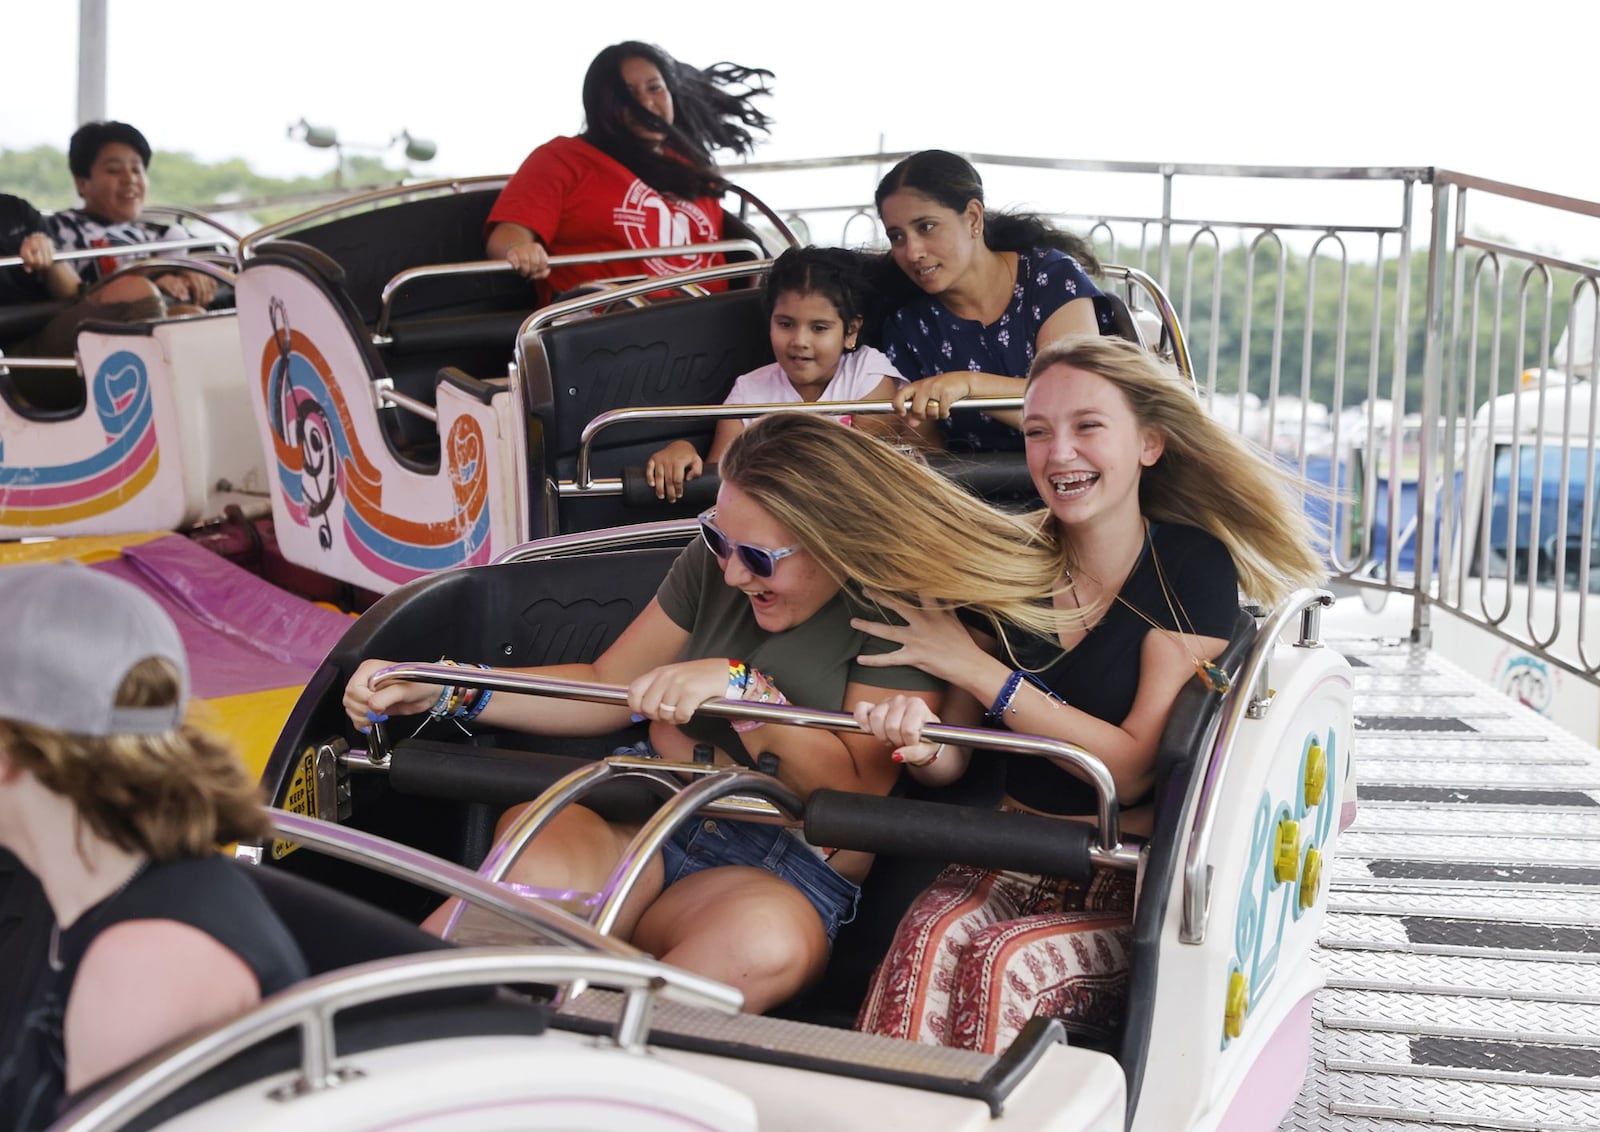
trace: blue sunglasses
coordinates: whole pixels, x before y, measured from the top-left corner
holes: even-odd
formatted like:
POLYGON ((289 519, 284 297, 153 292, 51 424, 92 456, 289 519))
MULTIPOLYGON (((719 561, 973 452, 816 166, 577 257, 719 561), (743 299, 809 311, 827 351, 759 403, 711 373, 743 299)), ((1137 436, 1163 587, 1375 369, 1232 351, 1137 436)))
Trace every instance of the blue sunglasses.
POLYGON ((734 553, 738 554, 741 562, 752 575, 764 579, 772 577, 779 561, 803 549, 798 546, 767 548, 744 543, 734 543, 713 523, 717 508, 713 507, 699 516, 700 534, 709 551, 720 560, 725 561, 734 553))

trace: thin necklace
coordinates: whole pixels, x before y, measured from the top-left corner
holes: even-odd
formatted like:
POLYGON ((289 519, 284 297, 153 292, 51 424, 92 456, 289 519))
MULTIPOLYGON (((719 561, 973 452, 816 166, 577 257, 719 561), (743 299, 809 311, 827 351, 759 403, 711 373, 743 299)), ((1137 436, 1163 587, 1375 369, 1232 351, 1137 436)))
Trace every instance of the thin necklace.
MULTIPOLYGON (((1225 671, 1213 661, 1202 659, 1193 652, 1184 636, 1163 626, 1144 611, 1125 599, 1119 592, 1112 597, 1157 630, 1166 633, 1181 644, 1194 666, 1198 677, 1209 690, 1218 694, 1226 694, 1231 686, 1231 680, 1225 671)), ((1175 603, 1170 591, 1161 562, 1154 546, 1148 519, 1145 519, 1145 542, 1148 546, 1162 594, 1174 624, 1181 627, 1189 638, 1197 635, 1191 621, 1179 603, 1175 603)))
MULTIPOLYGON (((146 857, 113 891, 85 911, 84 915, 91 914, 124 892, 136 879, 142 875, 151 862, 146 857)), ((47 958, 50 969, 56 972, 62 971, 64 965, 59 953, 61 927, 58 919, 52 925, 47 958)))

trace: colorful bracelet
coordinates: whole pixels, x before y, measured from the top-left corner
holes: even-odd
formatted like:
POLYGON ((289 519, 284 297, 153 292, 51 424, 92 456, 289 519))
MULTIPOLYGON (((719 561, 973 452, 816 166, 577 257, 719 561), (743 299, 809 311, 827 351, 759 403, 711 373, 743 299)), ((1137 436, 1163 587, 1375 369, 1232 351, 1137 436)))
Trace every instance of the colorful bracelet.
MULTIPOLYGON (((735 698, 750 702, 780 704, 788 704, 787 700, 769 677, 755 668, 744 663, 730 660, 730 672, 727 698, 735 698)), ((763 720, 748 719, 731 721, 734 731, 742 733, 756 729, 764 724, 763 720)))
POLYGON ((1015 715, 1017 709, 1013 704, 1014 698, 1022 683, 1026 681, 1036 687, 1050 699, 1058 704, 1064 701, 1035 674, 1019 669, 1010 673, 996 698, 985 714, 985 719, 994 724, 1004 724, 1004 716, 1008 711, 1015 715))
MULTIPOLYGON (((488 704, 493 694, 493 690, 486 688, 472 688, 460 709, 456 712, 454 717, 463 721, 470 721, 476 718, 488 704)), ((492 666, 480 662, 476 667, 486 670, 492 666)))

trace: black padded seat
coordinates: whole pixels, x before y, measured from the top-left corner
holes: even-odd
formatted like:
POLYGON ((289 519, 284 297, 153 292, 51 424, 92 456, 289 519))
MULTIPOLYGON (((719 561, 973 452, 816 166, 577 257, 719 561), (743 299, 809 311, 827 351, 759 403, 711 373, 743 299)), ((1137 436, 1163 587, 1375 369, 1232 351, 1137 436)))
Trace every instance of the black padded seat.
MULTIPOLYGON (((773 361, 762 293, 753 289, 663 301, 543 328, 539 334, 540 348, 526 350, 525 394, 529 412, 537 420, 535 449, 530 450, 530 473, 536 480, 573 481, 581 431, 598 414, 614 408, 722 404, 738 376, 773 361)), ((618 425, 602 433, 591 451, 591 473, 597 477, 618 477, 627 465, 643 465, 651 453, 672 440, 688 437, 707 450, 714 424, 687 425, 679 420, 618 425)), ((631 513, 621 496, 576 499, 566 495, 558 502, 559 531, 585 530, 672 516, 674 509, 631 513)), ((551 500, 535 500, 532 510, 535 537, 556 532, 539 529, 551 500)))
MULTIPOLYGON (((569 558, 453 570, 422 577, 391 591, 354 623, 307 684, 271 754, 262 780, 269 797, 281 805, 303 747, 340 737, 360 748, 367 740, 352 731, 340 705, 340 691, 363 659, 431 660, 440 656, 507 667, 527 667, 593 661, 649 602, 678 553, 677 549, 638 549, 569 558)), ((383 774, 351 777, 351 826, 389 837, 472 868, 486 854, 502 806, 475 800, 402 794, 383 774)), ((283 859, 281 866, 363 897, 408 919, 420 920, 435 903, 408 884, 375 875, 320 855, 296 852, 283 859)), ((454 742, 465 751, 471 744, 593 758, 639 736, 630 731, 602 737, 559 739, 479 728, 472 741, 449 724, 431 724, 418 738, 454 742)), ((412 737, 422 720, 398 717, 387 725, 393 743, 412 737)))

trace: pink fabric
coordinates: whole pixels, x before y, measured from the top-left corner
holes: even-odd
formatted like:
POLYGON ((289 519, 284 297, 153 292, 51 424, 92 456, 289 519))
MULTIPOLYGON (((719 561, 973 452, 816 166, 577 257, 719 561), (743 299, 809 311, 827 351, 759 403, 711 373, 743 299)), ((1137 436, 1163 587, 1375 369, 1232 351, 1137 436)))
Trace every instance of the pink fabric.
POLYGON ((349 617, 290 595, 181 536, 171 535, 125 548, 120 559, 94 564, 93 568, 127 580, 155 598, 176 622, 189 655, 191 687, 196 698, 214 698, 304 683, 352 623, 349 617))

